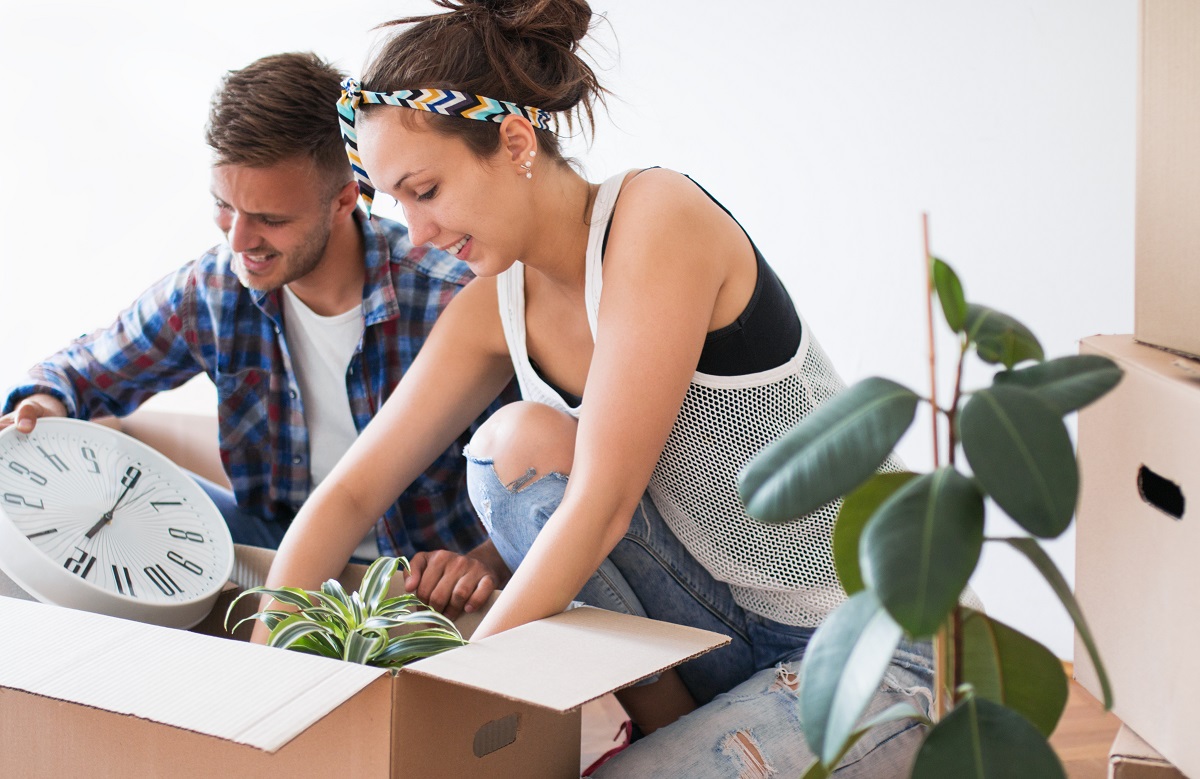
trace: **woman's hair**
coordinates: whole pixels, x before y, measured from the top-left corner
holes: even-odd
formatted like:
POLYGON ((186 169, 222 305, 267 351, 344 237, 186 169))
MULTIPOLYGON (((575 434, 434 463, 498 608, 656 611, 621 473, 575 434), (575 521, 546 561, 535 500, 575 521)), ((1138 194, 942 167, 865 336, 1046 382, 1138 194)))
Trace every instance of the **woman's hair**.
MULTIPOLYGON (((590 131, 594 129, 593 103, 604 102, 605 93, 591 67, 580 56, 580 42, 588 33, 593 15, 585 0, 432 0, 450 12, 398 19, 380 26, 410 25, 387 40, 368 66, 361 83, 365 91, 390 92, 405 89, 448 89, 547 110, 570 130, 577 120, 590 131)), ((412 111, 426 118, 431 129, 442 134, 460 137, 477 156, 488 156, 497 150, 500 140, 495 123, 412 111)), ((540 150, 551 159, 562 160, 558 136, 552 131, 537 129, 540 150)), ((364 104, 359 110, 373 110, 378 106, 364 104)))

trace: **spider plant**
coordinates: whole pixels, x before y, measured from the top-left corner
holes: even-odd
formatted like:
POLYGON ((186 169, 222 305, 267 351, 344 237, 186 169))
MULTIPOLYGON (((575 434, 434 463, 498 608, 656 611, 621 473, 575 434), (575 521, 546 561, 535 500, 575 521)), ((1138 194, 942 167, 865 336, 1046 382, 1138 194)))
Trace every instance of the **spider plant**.
POLYGON ((226 630, 236 604, 244 597, 265 595, 296 610, 266 609, 236 622, 230 633, 246 622, 258 619, 270 628, 269 645, 366 665, 395 668, 467 643, 452 622, 442 614, 430 609, 413 594, 386 597, 392 577, 399 568, 410 571, 407 558, 383 557, 373 562, 365 573, 358 591, 348 594, 337 580, 329 579, 318 592, 289 587, 253 587, 240 594, 230 605, 225 621, 226 630), (394 636, 390 630, 404 629, 394 636))

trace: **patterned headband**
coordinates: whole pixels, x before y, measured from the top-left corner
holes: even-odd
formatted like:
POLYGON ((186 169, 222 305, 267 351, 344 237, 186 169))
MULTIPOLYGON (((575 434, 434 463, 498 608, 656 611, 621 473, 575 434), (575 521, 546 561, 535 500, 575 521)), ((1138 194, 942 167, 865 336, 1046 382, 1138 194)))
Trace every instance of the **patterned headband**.
POLYGON ((551 113, 541 109, 455 91, 435 89, 403 90, 386 93, 363 91, 357 79, 349 77, 342 81, 342 94, 337 104, 342 138, 369 218, 375 192, 361 161, 358 151, 356 127, 356 114, 360 104, 385 104, 441 114, 485 121, 500 122, 509 114, 525 117, 538 129, 551 130, 551 113))

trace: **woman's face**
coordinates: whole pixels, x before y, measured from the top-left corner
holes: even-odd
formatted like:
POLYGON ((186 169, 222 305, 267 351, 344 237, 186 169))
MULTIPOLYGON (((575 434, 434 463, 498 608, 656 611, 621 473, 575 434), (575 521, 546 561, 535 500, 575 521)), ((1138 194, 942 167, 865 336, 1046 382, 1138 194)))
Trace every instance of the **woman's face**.
POLYGON ((468 263, 475 275, 492 276, 502 272, 522 257, 523 219, 529 211, 520 207, 528 196, 528 183, 502 145, 492 158, 478 158, 461 139, 429 130, 424 116, 406 119, 401 113, 412 110, 400 107, 377 108, 358 122, 359 154, 376 190, 394 197, 405 213, 413 243, 419 245, 427 243, 451 253, 468 263))

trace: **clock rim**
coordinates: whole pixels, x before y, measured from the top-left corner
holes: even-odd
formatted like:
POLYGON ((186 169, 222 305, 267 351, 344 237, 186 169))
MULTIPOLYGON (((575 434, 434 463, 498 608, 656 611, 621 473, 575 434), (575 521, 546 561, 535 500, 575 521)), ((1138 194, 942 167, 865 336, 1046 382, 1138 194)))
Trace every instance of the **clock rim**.
MULTIPOLYGON (((235 562, 235 549, 228 527, 215 503, 186 471, 159 451, 119 430, 85 420, 61 417, 47 417, 38 420, 35 430, 48 423, 52 427, 76 428, 94 434, 109 436, 126 450, 132 448, 165 472, 178 477, 189 499, 194 499, 201 511, 208 511, 216 520, 217 537, 213 541, 226 549, 225 569, 213 578, 213 584, 199 595, 166 602, 144 601, 110 591, 101 586, 75 576, 63 569, 20 531, 4 506, 0 503, 0 568, 32 596, 46 603, 171 627, 189 628, 200 622, 210 613, 217 598, 228 585, 235 562)), ((0 431, 0 445, 17 436, 28 437, 13 425, 0 431)))

